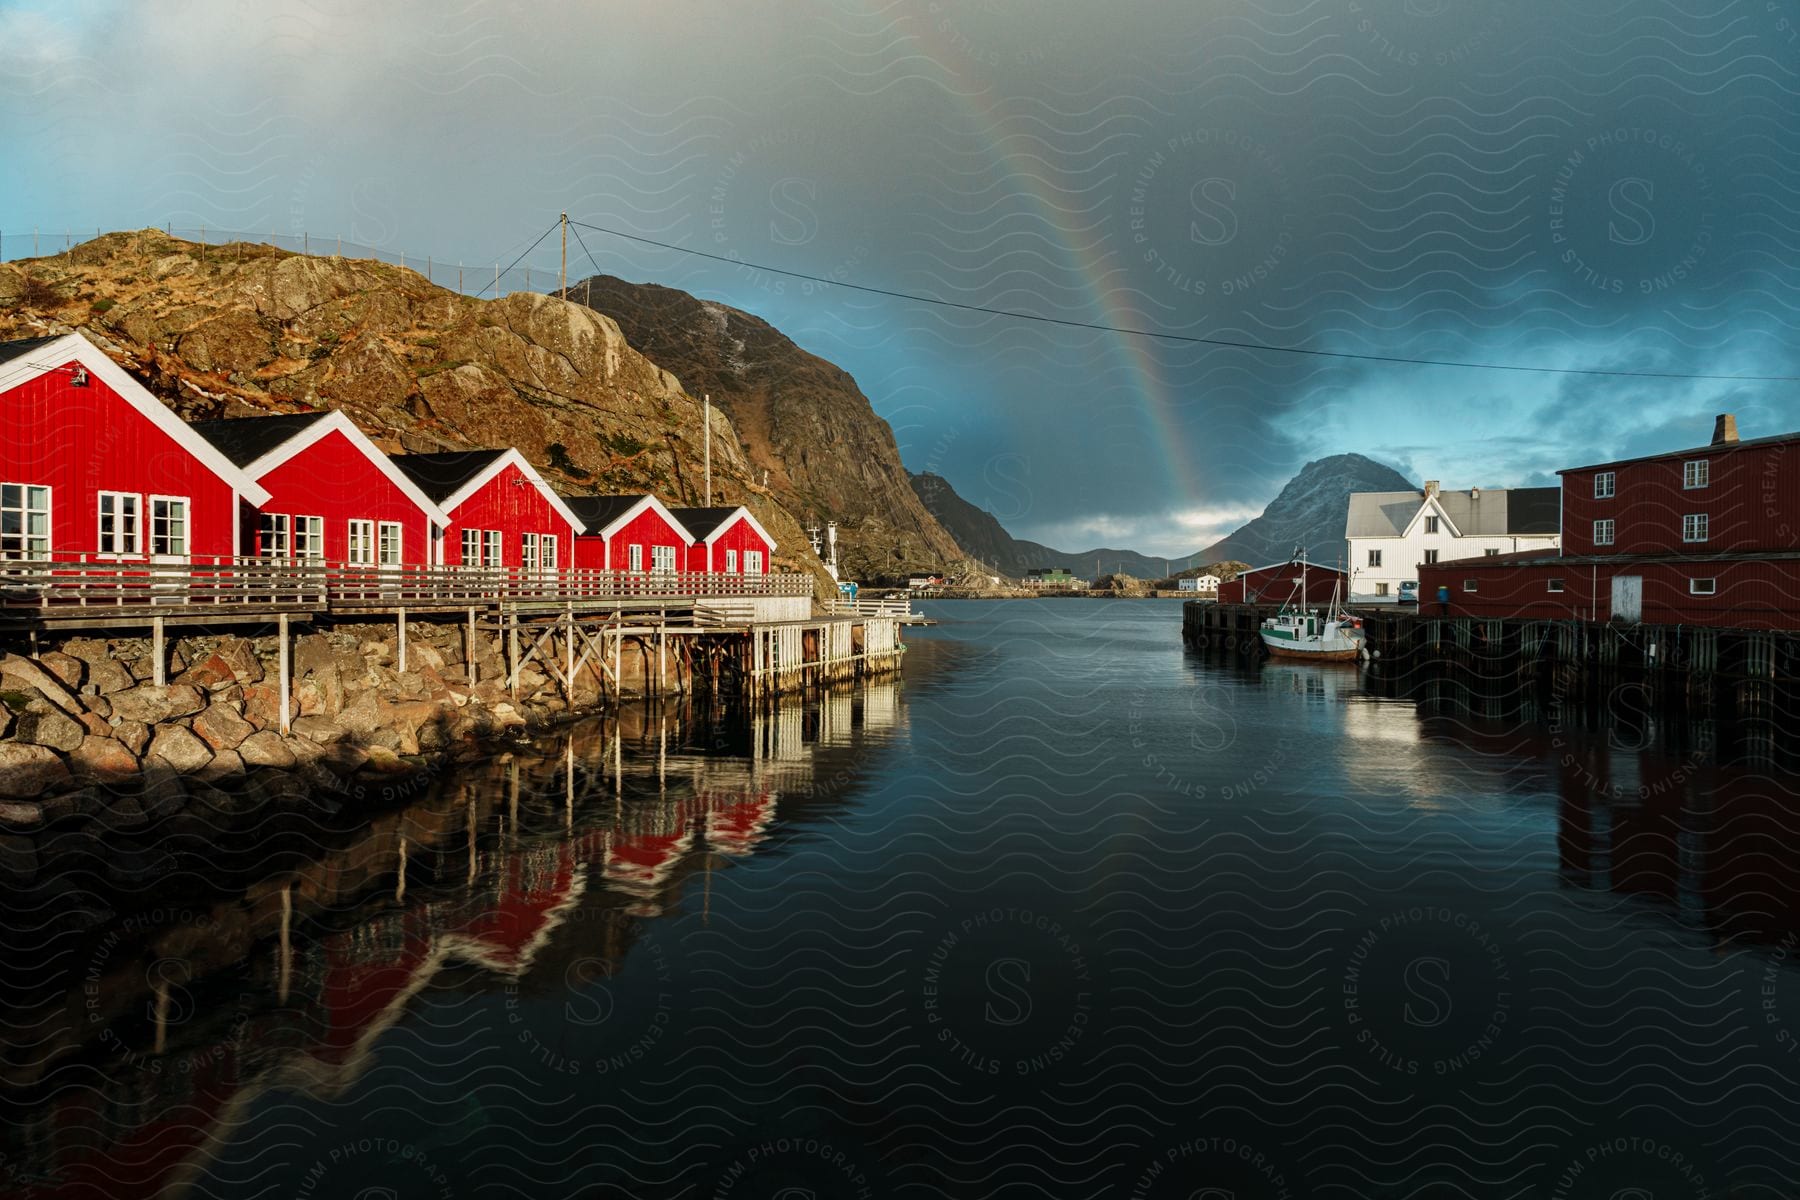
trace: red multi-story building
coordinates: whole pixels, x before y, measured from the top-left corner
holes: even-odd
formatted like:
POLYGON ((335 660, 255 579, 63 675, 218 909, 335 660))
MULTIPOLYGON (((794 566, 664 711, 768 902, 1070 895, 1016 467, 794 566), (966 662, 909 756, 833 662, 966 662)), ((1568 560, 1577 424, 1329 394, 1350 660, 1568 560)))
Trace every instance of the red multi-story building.
POLYGON ((1800 432, 1740 441, 1732 415, 1718 416, 1712 441, 1706 446, 1562 470, 1562 553, 1529 553, 1449 561, 1420 568, 1421 612, 1428 615, 1606 620, 1771 629, 1800 627, 1800 432))
POLYGON ((434 530, 448 523, 449 517, 341 412, 312 412, 198 422, 192 427, 269 492, 269 499, 240 520, 241 554, 275 558, 375 566, 423 566, 433 563, 434 530))
POLYGON ((229 558, 239 553, 241 508, 266 503, 270 494, 81 334, 0 343, 0 411, 4 412, 5 437, 0 437, 0 558, 169 563, 229 558))
POLYGON ((438 564, 516 569, 534 573, 550 573, 568 565, 576 536, 584 531, 584 524, 516 449, 459 451, 395 456, 392 461, 447 517, 433 555, 438 564))

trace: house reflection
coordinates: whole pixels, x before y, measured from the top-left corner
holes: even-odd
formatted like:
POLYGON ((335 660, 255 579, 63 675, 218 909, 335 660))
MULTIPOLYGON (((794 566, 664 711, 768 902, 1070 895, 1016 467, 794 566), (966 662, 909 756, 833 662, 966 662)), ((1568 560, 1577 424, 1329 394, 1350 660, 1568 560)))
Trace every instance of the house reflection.
POLYGON ((259 1098, 279 1089, 327 1099, 347 1092, 379 1056, 380 1036, 405 1019, 416 996, 435 986, 496 987, 507 981, 556 977, 555 964, 580 959, 618 969, 651 919, 683 908, 690 881, 747 862, 783 835, 854 799, 857 781, 905 719, 898 680, 850 686, 740 720, 706 720, 690 707, 649 704, 572 727, 563 735, 445 777, 426 799, 382 816, 241 894, 119 919, 91 932, 80 952, 58 951, 13 971, 0 1063, 9 1117, 0 1147, 0 1192, 25 1197, 178 1196, 190 1191, 259 1098))

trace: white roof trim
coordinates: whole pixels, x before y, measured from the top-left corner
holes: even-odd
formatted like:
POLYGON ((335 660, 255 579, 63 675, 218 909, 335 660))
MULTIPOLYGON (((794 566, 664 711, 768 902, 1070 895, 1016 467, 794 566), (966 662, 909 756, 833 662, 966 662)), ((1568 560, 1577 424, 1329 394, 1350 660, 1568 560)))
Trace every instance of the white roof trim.
POLYGON ((208 469, 237 492, 241 498, 258 507, 270 501, 269 493, 87 338, 73 332, 0 366, 0 394, 75 360, 208 469))
POLYGON ((1463 536, 1435 496, 1424 496, 1419 508, 1400 534, 1401 537, 1409 537, 1424 517, 1428 509, 1434 510, 1436 515, 1449 527, 1452 536, 1459 538, 1463 536))
POLYGON ((549 486, 517 449, 507 449, 496 457, 491 463, 467 483, 443 502, 441 508, 446 517, 458 507, 510 466, 517 467, 553 507, 570 525, 575 535, 587 532, 585 525, 556 493, 549 486))
POLYGON ((449 525, 449 515, 435 504, 341 411, 332 411, 309 425, 280 445, 247 465, 243 470, 253 478, 259 479, 313 446, 333 432, 340 432, 430 519, 440 525, 449 525))
POLYGON ((733 515, 720 522, 711 534, 703 542, 709 546, 735 523, 739 519, 747 521, 760 538, 768 545, 771 555, 777 546, 776 541, 745 506, 741 505, 735 507, 733 515))
POLYGON ((681 522, 674 517, 670 510, 652 495, 644 495, 634 504, 602 529, 590 531, 609 541, 626 524, 640 515, 647 507, 651 507, 676 531, 681 535, 687 545, 692 545, 697 541, 681 522))
MULTIPOLYGON (((1298 567, 1302 564, 1296 559, 1291 559, 1262 566, 1248 568, 1232 578, 1239 578, 1252 573, 1279 568, 1298 567)), ((1345 570, 1308 559, 1305 564, 1306 568, 1323 570, 1341 574, 1348 574, 1345 570)))

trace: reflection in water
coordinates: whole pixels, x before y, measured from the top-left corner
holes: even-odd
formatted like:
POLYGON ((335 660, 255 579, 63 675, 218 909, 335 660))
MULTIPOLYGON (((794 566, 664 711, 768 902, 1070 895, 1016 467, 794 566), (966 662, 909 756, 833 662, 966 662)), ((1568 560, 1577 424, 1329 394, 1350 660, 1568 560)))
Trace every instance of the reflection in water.
POLYGON ((237 896, 126 915, 94 930, 77 951, 64 939, 28 959, 13 932, 8 1025, 0 1062, 11 1110, 0 1154, 0 1185, 30 1197, 186 1195, 236 1129, 277 1091, 325 1101, 344 1095, 380 1056, 379 1042, 427 992, 465 977, 565 983, 616 972, 643 935, 644 922, 690 902, 697 875, 704 905, 713 873, 750 859, 784 825, 802 827, 849 793, 864 760, 904 727, 897 681, 851 686, 740 719, 711 719, 689 707, 649 704, 583 723, 489 763, 455 771, 409 808, 382 815, 348 838, 237 896))

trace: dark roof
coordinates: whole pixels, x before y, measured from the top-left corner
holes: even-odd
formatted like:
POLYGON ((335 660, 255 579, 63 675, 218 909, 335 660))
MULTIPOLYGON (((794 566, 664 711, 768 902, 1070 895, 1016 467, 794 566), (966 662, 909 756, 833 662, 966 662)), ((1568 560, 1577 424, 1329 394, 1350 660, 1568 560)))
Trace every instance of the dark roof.
POLYGON ((0 342, 0 364, 22 356, 59 339, 58 335, 0 342))
POLYGON ((395 465, 434 503, 442 503, 481 473, 507 451, 488 449, 390 456, 395 465))
POLYGON ((1560 511, 1561 487, 1530 487, 1509 489, 1506 493, 1507 505, 1506 532, 1510 534, 1560 534, 1560 511))
POLYGON ((739 512, 737 507, 715 507, 702 507, 674 508, 670 510, 675 519, 696 539, 703 541, 718 528, 725 524, 739 512))
POLYGON ((244 467, 285 443, 328 414, 323 412, 314 412, 192 422, 192 427, 236 466, 244 467))
POLYGON ((1727 453, 1742 449, 1755 448, 1796 441, 1800 441, 1800 431, 1781 434, 1706 445, 1681 450, 1677 450, 1562 469, 1558 471, 1559 475, 1575 472, 1621 466, 1633 463, 1668 459, 1695 458, 1718 453, 1727 453))
POLYGON ((628 495, 574 496, 563 495, 561 499, 580 520, 589 534, 598 534, 608 525, 646 498, 643 494, 628 495))

